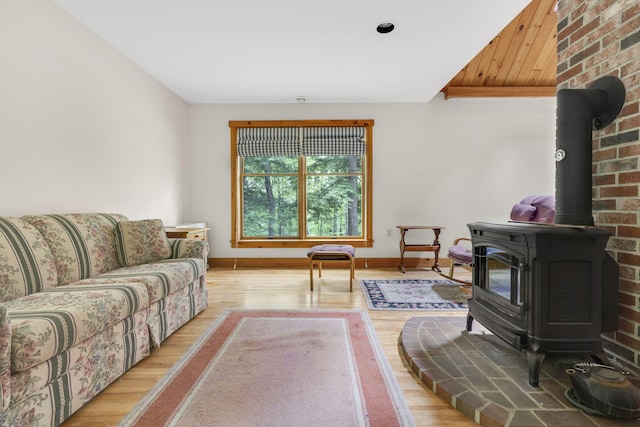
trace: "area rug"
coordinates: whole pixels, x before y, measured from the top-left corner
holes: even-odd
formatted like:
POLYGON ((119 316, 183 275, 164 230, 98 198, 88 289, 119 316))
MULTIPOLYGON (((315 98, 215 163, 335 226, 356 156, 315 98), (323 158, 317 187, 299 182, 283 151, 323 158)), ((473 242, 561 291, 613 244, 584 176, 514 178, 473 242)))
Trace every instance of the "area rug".
POLYGON ((369 309, 374 310, 464 310, 468 308, 466 302, 471 297, 469 293, 464 291, 460 284, 449 280, 429 280, 415 279, 407 280, 401 279, 383 280, 361 279, 359 282, 364 293, 369 309))
POLYGON ((367 313, 361 310, 337 311, 226 310, 119 425, 124 426, 352 426, 415 426, 414 422, 397 382, 380 346, 367 313))

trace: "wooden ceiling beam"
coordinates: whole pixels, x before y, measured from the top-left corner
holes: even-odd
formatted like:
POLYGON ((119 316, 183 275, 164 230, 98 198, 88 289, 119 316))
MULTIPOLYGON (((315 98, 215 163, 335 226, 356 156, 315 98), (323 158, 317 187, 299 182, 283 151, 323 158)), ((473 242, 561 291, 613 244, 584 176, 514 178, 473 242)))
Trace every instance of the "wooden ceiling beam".
POLYGON ((445 99, 464 97, 555 97, 557 88, 554 86, 540 86, 518 87, 458 87, 448 86, 443 91, 445 95, 445 99))

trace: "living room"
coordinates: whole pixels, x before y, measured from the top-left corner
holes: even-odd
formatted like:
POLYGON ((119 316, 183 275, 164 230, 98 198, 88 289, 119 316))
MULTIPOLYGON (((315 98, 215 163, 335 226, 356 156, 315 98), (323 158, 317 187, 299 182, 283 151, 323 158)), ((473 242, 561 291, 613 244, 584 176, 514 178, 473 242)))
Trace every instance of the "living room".
MULTIPOLYGON (((236 249, 230 244, 231 226, 229 144, 229 120, 374 119, 373 139, 373 248, 358 248, 358 257, 374 260, 398 258, 398 224, 437 224, 445 227, 441 236, 442 247, 448 247, 456 237, 468 234, 467 223, 477 221, 506 221, 511 206, 525 196, 554 192, 555 98, 469 98, 447 99, 436 90, 426 102, 338 102, 332 103, 296 102, 297 91, 284 103, 188 103, 51 1, 6 1, 0 7, 0 109, 3 119, 0 124, 0 137, 2 217, 44 213, 99 212, 121 213, 132 219, 160 218, 165 225, 205 221, 209 226, 210 259, 268 258, 306 258, 304 249, 236 249)), ((628 319, 638 319, 636 261, 628 261, 623 273, 627 286, 624 298, 628 319)), ((621 338, 637 362, 637 331, 621 338)), ((616 239, 622 255, 638 256, 624 242, 630 239, 616 239)), ((637 328, 636 321, 624 322, 627 332, 637 328)))

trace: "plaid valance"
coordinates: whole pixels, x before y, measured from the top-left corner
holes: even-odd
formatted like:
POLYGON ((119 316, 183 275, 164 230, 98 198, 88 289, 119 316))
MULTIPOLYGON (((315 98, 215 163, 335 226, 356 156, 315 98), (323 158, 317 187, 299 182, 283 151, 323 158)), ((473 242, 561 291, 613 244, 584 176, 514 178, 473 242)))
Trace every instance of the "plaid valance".
POLYGON ((237 151, 238 155, 242 157, 291 156, 300 156, 300 128, 281 127, 275 128, 238 128, 237 151))
POLYGON ((365 131, 365 127, 306 127, 302 129, 302 146, 301 150, 303 155, 308 156, 339 155, 364 155, 366 152, 365 131))
POLYGON ((238 128, 237 147, 237 154, 242 157, 287 156, 362 155, 366 154, 365 127, 274 127, 272 128, 238 128))

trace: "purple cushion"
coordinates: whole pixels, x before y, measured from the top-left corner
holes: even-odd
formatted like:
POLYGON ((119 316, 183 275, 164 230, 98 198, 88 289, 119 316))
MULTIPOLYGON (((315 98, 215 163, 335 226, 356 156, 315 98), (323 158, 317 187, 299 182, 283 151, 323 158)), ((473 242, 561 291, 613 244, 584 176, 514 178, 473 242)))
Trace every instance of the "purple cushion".
POLYGON ((536 207, 532 205, 528 204, 517 204, 513 206, 510 216, 510 219, 514 221, 532 221, 536 213, 536 207))
POLYGON ((307 256, 309 256, 316 252, 342 252, 349 253, 353 258, 355 255, 355 248, 350 245, 328 244, 321 245, 312 246, 307 253, 307 256))
POLYGON ((464 246, 460 245, 454 245, 449 248, 448 253, 448 257, 462 263, 471 263, 473 259, 472 253, 470 249, 464 246))
POLYGON ((555 205, 555 195, 544 195, 536 198, 532 201, 532 205, 536 207, 536 213, 532 221, 536 222, 545 223, 554 223, 555 219, 556 210, 555 205))
POLYGON ((555 195, 544 195, 542 196, 530 196, 523 199, 520 203, 513 206, 510 217, 513 221, 528 221, 542 223, 554 223, 556 210, 555 209, 555 195))

